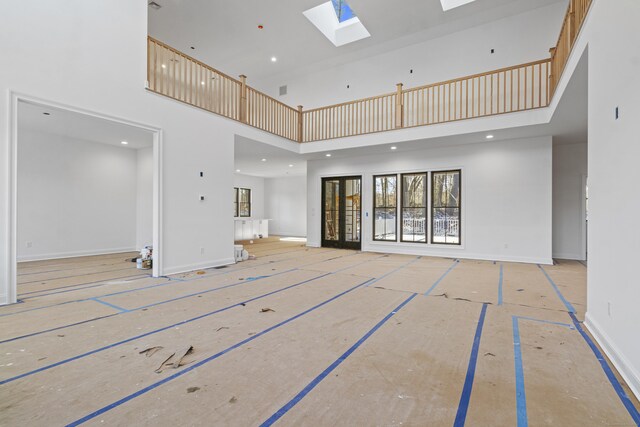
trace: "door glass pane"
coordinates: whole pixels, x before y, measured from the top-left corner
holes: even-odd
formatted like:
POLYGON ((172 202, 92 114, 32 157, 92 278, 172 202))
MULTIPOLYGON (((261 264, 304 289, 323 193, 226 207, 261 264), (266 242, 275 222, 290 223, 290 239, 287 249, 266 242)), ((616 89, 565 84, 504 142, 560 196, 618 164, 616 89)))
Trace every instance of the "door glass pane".
POLYGON ((339 240, 339 230, 340 192, 340 182, 337 180, 331 180, 329 181, 324 181, 325 205, 325 232, 324 239, 335 241, 339 240))
POLYGON ((350 242, 360 242, 360 212, 361 190, 361 179, 349 179, 345 181, 346 200, 345 201, 345 241, 350 242))

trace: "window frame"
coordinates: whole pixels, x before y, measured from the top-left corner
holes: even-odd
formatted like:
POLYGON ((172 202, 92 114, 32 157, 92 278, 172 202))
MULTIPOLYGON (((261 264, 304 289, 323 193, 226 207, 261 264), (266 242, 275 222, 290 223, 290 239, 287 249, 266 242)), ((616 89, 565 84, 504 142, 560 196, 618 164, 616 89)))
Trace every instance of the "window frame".
POLYGON ((373 204, 372 227, 372 240, 375 242, 398 242, 398 184, 398 173, 393 174, 387 174, 373 175, 373 204), (376 230, 375 226, 376 216, 376 210, 379 209, 391 209, 391 208, 395 209, 395 233, 396 237, 394 240, 388 239, 376 239, 376 230), (388 178, 393 176, 396 180, 396 196, 395 207, 391 207, 387 206, 380 207, 376 206, 376 180, 379 178, 388 178))
POLYGON ((238 187, 238 190, 236 200, 237 214, 239 215, 235 218, 251 218, 251 205, 252 201, 251 196, 251 190, 250 188, 246 188, 238 187), (240 194, 243 190, 249 192, 249 201, 247 202, 243 202, 239 201, 241 200, 240 194), (248 215, 242 215, 242 210, 241 205, 244 205, 243 204, 247 205, 248 209, 248 215))
POLYGON ((238 201, 239 193, 239 189, 238 187, 234 187, 234 218, 238 218, 239 216, 239 199, 238 201))
POLYGON ((462 246, 462 220, 463 190, 462 169, 451 169, 447 170, 435 170, 430 172, 431 177, 430 182, 431 189, 430 194, 430 206, 429 208, 431 212, 430 225, 430 243, 434 245, 457 246, 462 246), (458 209, 458 243, 436 242, 434 240, 433 224, 435 217, 434 213, 435 209, 458 209), (443 207, 436 207, 434 201, 435 186, 434 182, 436 174, 445 174, 447 173, 458 173, 459 177, 459 202, 457 207, 451 207, 447 206, 443 207))
POLYGON ((430 174, 429 172, 409 172, 400 174, 400 181, 401 185, 400 190, 400 214, 399 219, 400 225, 400 242, 402 243, 429 244, 431 226, 427 226, 426 224, 430 222, 431 215, 430 214, 430 202, 429 198, 430 174), (425 237, 424 241, 404 240, 403 223, 404 225, 404 209, 421 209, 419 208, 415 208, 405 207, 404 202, 404 176, 424 176, 424 204, 423 208, 425 213, 425 237))

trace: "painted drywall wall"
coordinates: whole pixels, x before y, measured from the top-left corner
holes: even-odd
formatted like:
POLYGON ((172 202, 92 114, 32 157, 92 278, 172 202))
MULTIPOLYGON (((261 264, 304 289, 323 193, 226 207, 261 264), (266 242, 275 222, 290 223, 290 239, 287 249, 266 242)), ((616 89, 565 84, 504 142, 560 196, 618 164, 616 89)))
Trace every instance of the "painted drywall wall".
POLYGON ((297 75, 281 75, 268 79, 248 82, 289 105, 302 105, 307 109, 393 92, 398 82, 402 82, 406 88, 429 84, 542 59, 549 58, 549 48, 555 45, 566 10, 566 3, 560 2, 524 13, 420 43, 407 45, 406 47, 329 69, 324 68, 297 75), (286 84, 289 92, 284 96, 279 96, 279 88, 286 84))
POLYGON ((302 176, 291 177, 273 178, 265 179, 265 208, 266 216, 271 219, 270 224, 270 234, 284 236, 306 237, 307 233, 307 187, 306 178, 302 176))
MULTIPOLYGON (((264 178, 241 174, 235 173, 234 176, 234 187, 251 189, 251 218, 256 219, 269 219, 265 214, 265 180, 264 178)), ((229 202, 229 211, 233 213, 233 203, 229 202)), ((233 195, 230 200, 233 200, 233 195)))
POLYGON ((236 134, 286 147, 296 145, 263 132, 149 92, 145 90, 147 53, 146 48, 148 5, 144 2, 123 0, 90 2, 75 0, 60 3, 25 0, 4 4, 0 17, 0 39, 3 43, 0 64, 0 163, 0 304, 15 301, 14 289, 9 286, 15 270, 11 262, 13 249, 10 233, 13 208, 11 201, 11 172, 13 168, 11 100, 12 94, 20 94, 161 129, 162 173, 162 223, 161 236, 164 249, 160 254, 165 274, 233 263, 233 227, 229 227, 229 206, 216 200, 232 200, 233 180, 234 139, 236 134), (200 202, 199 194, 208 194, 208 200, 200 202), (114 22, 119 24, 114 32, 114 22))
POLYGON ((586 253, 585 190, 584 186, 587 175, 587 142, 578 144, 554 145, 553 150, 553 258, 565 259, 584 260, 586 253))
POLYGON ((589 114, 588 160, 589 180, 588 277, 588 307, 586 323, 635 393, 640 399, 640 341, 638 337, 640 289, 637 266, 640 253, 640 232, 638 226, 640 200, 637 196, 640 173, 637 163, 640 153, 638 138, 640 134, 640 104, 637 97, 640 92, 640 33, 637 28, 640 21, 640 2, 633 0, 595 0, 583 36, 588 42, 589 78, 589 114), (619 119, 615 115, 615 108, 619 108, 619 119))
POLYGON ((139 250, 145 246, 153 244, 153 147, 138 149, 136 152, 136 190, 137 194, 136 215, 136 249, 139 250))
POLYGON ((28 260, 87 255, 131 250, 135 248, 136 230, 136 174, 137 166, 135 150, 98 143, 71 139, 55 135, 24 131, 20 131, 18 152, 18 260, 28 260))
POLYGON ((321 226, 321 177, 356 175, 362 175, 363 237, 363 250, 465 258, 543 263, 551 263, 552 237, 552 145, 550 137, 473 144, 404 152, 400 149, 390 154, 308 161, 307 175, 308 207, 307 217, 309 246, 320 246, 321 226), (379 174, 450 169, 462 168, 462 245, 458 247, 420 244, 372 242, 372 176, 379 174))

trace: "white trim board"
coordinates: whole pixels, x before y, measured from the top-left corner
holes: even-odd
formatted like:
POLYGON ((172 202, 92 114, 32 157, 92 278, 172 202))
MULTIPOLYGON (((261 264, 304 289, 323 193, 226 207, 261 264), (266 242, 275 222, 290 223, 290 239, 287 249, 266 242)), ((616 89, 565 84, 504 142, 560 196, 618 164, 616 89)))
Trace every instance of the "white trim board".
POLYGON ((630 388, 636 398, 640 399, 640 374, 636 371, 628 360, 613 343, 613 342, 602 330, 587 312, 585 316, 584 324, 596 341, 630 388))
POLYGON ((142 129, 153 133, 153 152, 154 160, 153 183, 153 242, 154 252, 153 277, 163 276, 162 213, 162 166, 163 158, 162 129, 160 128, 104 114, 43 99, 9 90, 8 95, 8 155, 8 163, 5 168, 8 185, 5 195, 7 208, 5 212, 7 219, 7 256, 5 268, 6 273, 0 282, 0 295, 4 296, 0 301, 0 305, 17 303, 17 179, 18 125, 18 109, 19 101, 77 113, 142 129))
POLYGON ((171 275, 190 272, 197 270, 200 270, 235 264, 236 262, 234 258, 225 258, 217 260, 213 260, 200 263, 180 266, 168 268, 164 270, 164 275, 171 275))
POLYGON ((79 251, 60 253, 33 255, 17 257, 17 262, 39 261, 72 258, 76 257, 93 256, 113 254, 129 252, 139 252, 135 247, 126 247, 124 248, 117 248, 103 249, 79 251))

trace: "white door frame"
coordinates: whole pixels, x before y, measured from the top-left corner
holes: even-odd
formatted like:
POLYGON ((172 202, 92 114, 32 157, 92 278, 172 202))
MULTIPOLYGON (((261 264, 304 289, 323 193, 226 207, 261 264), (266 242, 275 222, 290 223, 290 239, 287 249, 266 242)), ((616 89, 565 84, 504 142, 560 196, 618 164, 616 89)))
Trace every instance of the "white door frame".
POLYGON ((0 294, 4 293, 8 304, 17 302, 17 186, 18 122, 18 106, 20 101, 69 111, 139 128, 153 133, 153 241, 154 255, 152 275, 156 277, 163 275, 162 219, 162 159, 163 145, 162 141, 163 133, 161 128, 107 115, 38 98, 10 91, 9 100, 8 141, 9 139, 8 178, 9 188, 6 196, 7 200, 8 236, 7 243, 6 276, 3 281, 5 289, 0 289, 0 294))

